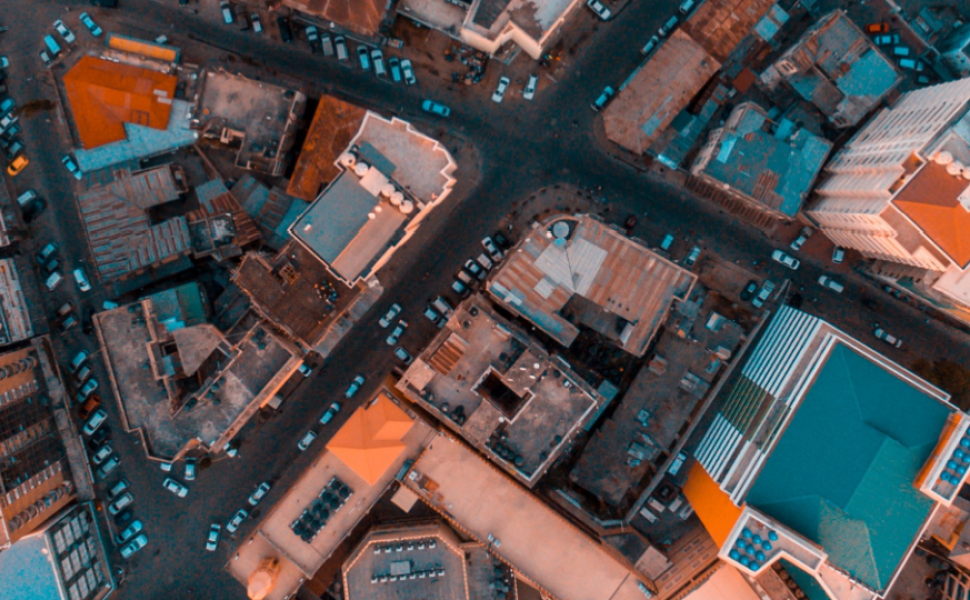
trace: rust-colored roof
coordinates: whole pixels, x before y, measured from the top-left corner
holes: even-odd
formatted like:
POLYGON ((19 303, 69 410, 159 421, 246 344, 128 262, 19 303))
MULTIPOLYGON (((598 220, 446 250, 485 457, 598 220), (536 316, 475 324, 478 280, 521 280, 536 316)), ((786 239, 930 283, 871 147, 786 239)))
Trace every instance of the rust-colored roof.
POLYGON ((82 147, 89 149, 126 139, 124 123, 131 123, 162 130, 167 128, 177 81, 176 77, 140 67, 120 64, 85 55, 80 59, 70 71, 65 74, 63 80, 82 147))
POLYGON ((958 175, 954 176, 947 172, 947 167, 931 162, 918 171, 893 200, 893 205, 912 220, 930 240, 943 250, 952 261, 964 269, 970 262, 970 212, 960 203, 959 196, 970 186, 970 182, 958 175))
POLYGON ((282 0, 284 5, 304 13, 332 21, 351 31, 367 36, 373 37, 377 36, 379 27, 384 17, 389 3, 384 0, 282 0))
POLYGON ((366 110, 355 105, 342 101, 331 96, 323 96, 320 100, 293 172, 287 191, 289 195, 308 201, 314 200, 320 192, 321 187, 333 180, 341 171, 335 163, 340 153, 346 149, 353 138, 358 132, 366 114, 366 110))
POLYGON ((383 391, 370 406, 358 409, 335 435, 327 445, 327 449, 334 454, 363 479, 372 485, 379 479, 401 454, 406 447, 401 441, 413 425, 413 420, 386 395, 383 391))
POLYGON ((723 63, 738 45, 778 0, 708 0, 700 5, 694 13, 681 27, 685 32, 717 60, 723 63))
POLYGON ((731 502, 728 496, 708 474, 699 462, 695 462, 691 467, 686 484, 683 488, 683 493, 705 527, 718 546, 723 546, 736 522, 740 516, 742 509, 731 502))

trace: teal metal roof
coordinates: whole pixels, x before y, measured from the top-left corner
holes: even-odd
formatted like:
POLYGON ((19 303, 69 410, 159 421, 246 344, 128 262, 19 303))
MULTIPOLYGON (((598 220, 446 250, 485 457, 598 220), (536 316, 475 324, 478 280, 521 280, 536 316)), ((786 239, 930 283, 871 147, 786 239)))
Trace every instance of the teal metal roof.
POLYGON ((6 550, 0 553, 0 579, 3 583, 0 597, 12 600, 61 600, 61 595, 53 565, 50 560, 44 536, 36 535, 27 537, 18 541, 6 550))
POLYGON ((822 546, 833 565, 843 569, 876 590, 884 590, 935 503, 914 487, 915 478, 936 444, 952 408, 897 377, 840 342, 832 350, 748 494, 747 502, 822 546))
POLYGON ((831 600, 830 596, 819 583, 814 576, 804 571, 793 563, 785 559, 779 560, 786 570, 805 595, 808 600, 831 600))

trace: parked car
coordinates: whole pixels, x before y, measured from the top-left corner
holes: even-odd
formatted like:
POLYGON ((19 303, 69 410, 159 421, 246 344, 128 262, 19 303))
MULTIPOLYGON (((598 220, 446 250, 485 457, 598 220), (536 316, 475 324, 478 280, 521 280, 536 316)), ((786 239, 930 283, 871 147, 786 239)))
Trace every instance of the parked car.
POLYGON ((97 24, 89 15, 87 12, 82 12, 79 16, 80 21, 89 31, 94 37, 98 37, 102 35, 103 31, 97 24))
POLYGON ((679 5, 679 10, 682 14, 687 15, 695 6, 698 0, 685 0, 679 5))
POLYGON ((229 2, 224 1, 220 3, 220 8, 223 19, 225 24, 233 24, 235 20, 235 17, 233 9, 229 2))
POLYGON ((298 371, 304 378, 309 377, 313 373, 313 369, 308 365, 304 362, 298 366, 298 371))
POLYGON ((76 282, 81 292, 86 292, 91 290, 91 285, 89 280, 83 268, 77 268, 73 270, 73 275, 76 282))
POLYGON ((835 264, 840 264, 844 261, 845 250, 842 248, 837 246, 833 249, 832 258, 832 262, 835 264))
POLYGON ((451 288, 459 297, 464 298, 470 295, 470 290, 467 285, 462 282, 458 280, 454 280, 451 284, 451 288))
POLYGON ((91 436, 103 425, 107 418, 107 414, 103 409, 99 409, 88 419, 82 429, 82 433, 87 436, 91 436))
MULTIPOLYGON (((298 443, 298 447, 300 451, 306 451, 318 435, 312 430, 307 432, 304 436, 298 443)), ((230 531, 234 531, 234 529, 230 529, 230 531)))
POLYGON ((611 17, 611 11, 598 0, 587 0, 586 6, 602 20, 605 21, 611 17))
POLYGON ((212 523, 210 526, 205 547, 206 550, 211 552, 216 550, 219 540, 221 532, 221 524, 212 523))
POLYGON ((319 31, 315 25, 307 25, 304 30, 312 53, 317 54, 321 52, 322 48, 320 40, 320 35, 319 31))
POLYGON ((58 272, 56 271, 51 273, 45 281, 45 286, 49 291, 53 291, 60 284, 64 277, 58 272))
POLYGON ((384 63, 382 52, 379 48, 375 48, 371 50, 371 59, 374 66, 375 75, 379 76, 383 76, 387 74, 384 63))
POLYGON ((62 20, 58 20, 54 22, 53 26, 58 33, 63 37, 68 44, 73 43, 76 39, 75 34, 68 28, 64 24, 62 20))
POLYGON ((110 439, 110 429, 107 427, 103 427, 98 430, 88 439, 87 444, 90 451, 95 451, 102 445, 110 439))
POLYGON ((396 348, 394 353, 396 357, 402 361, 406 365, 410 365, 414 358, 402 347, 396 348))
POLYGON ((882 290, 897 299, 906 302, 908 301, 908 297, 900 290, 892 287, 888 285, 883 285, 882 290))
POLYGON ((347 49, 346 42, 344 36, 336 36, 334 39, 334 43, 337 56, 338 60, 343 61, 347 61, 349 57, 347 49))
POLYGON ((185 461, 185 479, 188 481, 192 481, 196 479, 197 473, 198 463, 197 459, 193 458, 187 458, 185 461))
POLYGON ((131 509, 127 509, 114 516, 114 521, 117 527, 121 528, 125 526, 132 521, 133 515, 131 509))
POLYGON ((405 320, 400 320, 397 325, 388 337, 386 341, 389 346, 394 346, 398 341, 400 337, 404 332, 409 324, 405 320))
POLYGON ((134 499, 130 492, 126 492, 108 505, 108 510, 111 515, 116 515, 124 509, 133 503, 134 499))
POLYGON ((771 296, 775 288, 775 284, 769 280, 766 280, 763 284, 761 289, 757 295, 752 301, 752 305, 757 308, 761 308, 768 300, 771 296))
POLYGON ((902 340, 890 334, 881 328, 877 324, 874 332, 875 337, 894 347, 899 348, 902 346, 902 340))
MULTIPOLYGON (((102 401, 101 397, 95 394, 91 394, 79 408, 79 416, 82 420, 86 420, 94 411, 98 409, 102 401)), ((87 369, 86 366, 81 369, 87 369)))
POLYGON ((523 98, 527 100, 533 100, 537 87, 538 80, 538 76, 534 74, 531 74, 523 91, 523 98))
POLYGON ((607 85, 601 93, 591 105, 591 108, 595 111, 599 112, 611 101, 615 94, 615 89, 607 85))
POLYGON ((110 444, 104 444, 96 451, 91 455, 91 460, 94 465, 100 465, 114 452, 110 444))
POLYGON ((81 180, 83 176, 82 172, 73 158, 69 155, 64 155, 61 160, 61 161, 67 169, 76 180, 81 180))
POLYGON ((498 103, 502 103, 507 89, 510 83, 510 79, 504 76, 499 79, 497 87, 491 98, 493 102, 498 103))
POLYGON ((122 478, 111 487, 108 491, 108 499, 113 500, 129 489, 129 482, 124 478, 122 478))
POLYGON ((14 177, 20 174, 26 167, 29 163, 29 159, 25 155, 21 154, 9 161, 7 169, 8 176, 14 177))
POLYGON ((481 242, 482 246, 488 253, 491 259, 496 263, 502 260, 504 255, 491 238, 487 236, 481 242))
POLYGON ((751 300, 754 296, 758 289, 758 283, 754 280, 750 280, 743 289, 740 294, 740 299, 743 301, 747 301, 751 300))
POLYGON ((422 109, 425 111, 438 116, 447 117, 450 115, 450 109, 447 107, 431 100, 424 100, 422 104, 422 109))
POLYGON ((688 255, 684 261, 684 266, 688 268, 692 268, 699 257, 701 253, 701 248, 697 246, 693 246, 688 255))
POLYGON ((402 80, 402 75, 400 65, 400 60, 396 57, 391 57, 388 61, 388 68, 389 68, 392 80, 396 83, 400 83, 402 80))
POLYGON ((187 487, 179 482, 171 478, 166 478, 163 482, 163 487, 174 494, 181 498, 186 497, 189 491, 187 487))
POLYGON ((353 397, 359 390, 364 383, 365 379, 363 375, 358 374, 352 381, 345 393, 345 397, 349 399, 353 397))
POLYGON ((142 521, 137 519, 133 521, 123 530, 116 536, 116 543, 120 545, 124 543, 143 530, 144 527, 142 521))
POLYGON ((105 463, 100 466, 96 472, 96 479, 103 480, 120 464, 120 458, 116 455, 112 455, 105 463))
POLYGON ((470 259, 465 262, 463 267, 465 271, 469 273, 479 280, 483 280, 487 275, 487 273, 478 263, 471 259, 470 259))
POLYGON ((440 328, 444 327, 447 321, 444 317, 431 306, 427 306, 423 314, 425 317, 440 328))
POLYGON ((924 71, 924 64, 920 60, 909 58, 902 58, 897 61, 898 66, 902 68, 915 71, 920 72, 924 71))
POLYGON ((885 46, 898 45, 900 42, 900 38, 899 34, 895 33, 888 33, 881 35, 877 35, 873 38, 874 44, 881 46, 885 46))
POLYGON ((818 283, 824 287, 833 291, 837 293, 841 293, 844 289, 843 284, 837 281, 826 275, 821 275, 818 280, 818 283))
POLYGON ((660 38, 666 37, 671 34, 679 23, 680 19, 677 15, 673 15, 664 23, 658 31, 658 34, 660 38))
POLYGON ((641 52, 644 56, 648 56, 659 47, 660 43, 660 38, 654 34, 648 41, 641 50, 641 52))
POLYGON ((57 246, 52 243, 48 243, 41 251, 37 256, 38 263, 43 264, 47 262, 57 251, 57 246))
POLYGON ((798 237, 790 244, 791 249, 795 251, 799 251, 803 244, 813 235, 814 231, 812 228, 806 226, 802 228, 800 232, 798 237))
POLYGON ((78 401, 82 402, 88 398, 99 386, 97 379, 92 378, 86 383, 81 388, 78 393, 78 401))
POLYGON ((78 322, 76 315, 70 314, 59 322, 58 325, 59 330, 63 333, 65 333, 74 327, 77 326, 78 322))
POLYGON ((890 30, 889 23, 884 21, 882 22, 877 22, 866 24, 865 29, 866 33, 871 35, 873 34, 888 33, 890 30))
POLYGON ((46 50, 38 52, 41 60, 45 67, 50 67, 52 60, 50 56, 46 50))
POLYGON ((780 250, 774 250, 771 256, 773 260, 793 270, 797 270, 800 265, 800 261, 797 259, 788 255, 780 250))
POLYGON ((379 324, 381 328, 387 328, 400 313, 402 310, 402 308, 398 303, 393 303, 385 315, 379 320, 379 324))
POLYGON ((411 61, 408 59, 403 59, 400 64, 402 71, 404 80, 407 85, 413 85, 416 83, 416 79, 411 61))
POLYGON ((234 515, 228 524, 226 528, 230 533, 234 533, 239 527, 244 519, 248 516, 248 512, 244 509, 239 509, 234 515))
POLYGON ((330 57, 334 55, 334 48, 333 39, 330 34, 326 33, 322 33, 320 38, 322 51, 325 57, 330 57))
POLYGON ((447 300, 441 296, 438 296, 432 301, 431 306, 443 316, 446 321, 450 318, 454 311, 453 307, 449 304, 447 300))
POLYGON ((280 34, 281 41, 285 43, 291 43, 293 39, 293 34, 288 19, 284 16, 279 16, 276 20, 280 34))
POLYGON ((369 49, 365 46, 359 46, 357 50, 359 60, 361 68, 366 71, 370 69, 370 62, 369 49))
POLYGON ((126 559, 130 558, 135 553, 146 546, 148 542, 148 537, 144 534, 140 534, 129 543, 121 548, 121 556, 126 559))
POLYGON ((269 492, 271 488, 271 484, 268 482, 263 482, 258 485, 256 490, 249 496, 248 501, 249 504, 254 507, 258 505, 262 498, 269 492))
POLYGON ((320 424, 325 425, 329 423, 333 418, 341 409, 341 405, 337 402, 332 402, 330 407, 328 409, 322 416, 319 421, 320 424))

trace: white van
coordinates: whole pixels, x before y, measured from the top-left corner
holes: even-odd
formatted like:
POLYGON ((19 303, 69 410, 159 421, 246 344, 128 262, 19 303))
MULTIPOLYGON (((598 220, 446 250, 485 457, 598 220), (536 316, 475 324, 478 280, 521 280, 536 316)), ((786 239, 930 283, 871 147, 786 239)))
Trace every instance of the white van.
POLYGON ((343 36, 336 36, 334 39, 336 53, 338 60, 342 61, 346 61, 349 59, 347 47, 345 39, 343 36))

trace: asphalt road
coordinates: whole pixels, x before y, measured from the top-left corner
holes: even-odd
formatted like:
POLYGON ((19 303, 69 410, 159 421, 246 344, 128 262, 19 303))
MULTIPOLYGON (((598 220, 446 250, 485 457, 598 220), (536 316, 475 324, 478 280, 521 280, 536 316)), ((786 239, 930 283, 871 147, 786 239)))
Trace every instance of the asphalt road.
MULTIPOLYGON (((13 63, 10 73, 11 94, 18 102, 54 96, 38 56, 43 34, 61 16, 80 38, 89 35, 77 23, 77 13, 88 9, 106 29, 141 35, 166 33, 178 46, 180 39, 203 40, 215 48, 199 58, 208 63, 229 53, 246 58, 235 65, 262 71, 268 79, 276 73, 305 82, 309 89, 328 92, 401 117, 434 134, 445 133, 457 148, 465 179, 379 277, 387 291, 368 316, 321 367, 288 398, 277 416, 244 432, 240 457, 216 462, 192 483, 188 499, 179 499, 160 488, 164 474, 144 457, 136 437, 120 433, 116 404, 107 402, 114 443, 135 496, 135 515, 144 521, 151 543, 130 561, 118 598, 245 598, 245 590, 222 569, 235 547, 227 538, 212 555, 202 550, 209 522, 225 523, 260 481, 273 481, 274 489, 263 502, 269 506, 312 460, 313 454, 396 364, 377 321, 391 303, 399 302, 411 326, 400 340, 414 355, 436 331, 420 314, 426 301, 447 289, 462 261, 480 252, 479 239, 507 223, 506 217, 535 190, 561 182, 593 189, 617 222, 631 212, 641 217, 635 234, 655 245, 668 232, 677 232, 679 259, 691 243, 703 246, 707 259, 764 263, 774 247, 783 247, 656 175, 642 173, 612 158, 592 133, 596 124, 589 103, 605 85, 620 83, 640 59, 638 49, 673 9, 658 10, 656 2, 631 2, 615 21, 599 25, 584 10, 581 23, 590 33, 556 84, 542 88, 532 104, 516 96, 515 84, 501 106, 488 100, 503 65, 492 64, 486 85, 471 88, 432 84, 418 71, 419 85, 408 88, 378 80, 371 74, 311 55, 299 42, 288 46, 219 24, 207 4, 201 17, 178 7, 175 0, 123 0, 119 11, 93 11, 80 2, 33 1, 28 11, 12 0, 0 1, 0 22, 13 26, 0 42, 13 63), (368 377, 364 389, 321 433, 310 452, 298 453, 296 442, 333 400, 340 397, 356 372, 368 377), (452 107, 448 121, 435 120, 420 111, 420 102, 429 97, 452 107), (468 167, 471 156, 480 158, 480 171, 468 167)), ((795 273, 773 263, 761 265, 761 273, 779 282, 790 276, 794 288, 805 287, 803 309, 820 315, 907 365, 919 354, 957 358, 970 357, 965 336, 935 322, 926 324, 924 314, 877 291, 860 276, 844 272, 847 288, 841 296, 822 289, 814 282, 829 265, 808 261, 795 273), (870 334, 876 320, 907 341, 902 351, 881 346, 870 334), (876 300, 875 311, 860 304, 863 295, 876 300)), ((57 241, 72 260, 82 261, 86 249, 72 194, 73 182, 58 160, 68 146, 56 110, 22 119, 31 166, 13 182, 18 191, 33 187, 50 200, 46 214, 31 227, 32 239, 22 245, 22 252, 31 253, 48 241, 57 241)), ((47 299, 48 312, 66 297, 93 306, 117 290, 97 290, 84 299, 70 282, 47 299)), ((94 341, 78 330, 55 339, 63 359, 82 346, 95 350, 94 341)), ((246 532, 256 521, 250 518, 242 528, 246 532)), ((108 382, 99 366, 98 377, 108 382)))

